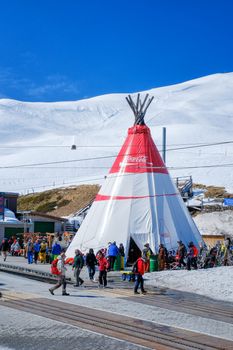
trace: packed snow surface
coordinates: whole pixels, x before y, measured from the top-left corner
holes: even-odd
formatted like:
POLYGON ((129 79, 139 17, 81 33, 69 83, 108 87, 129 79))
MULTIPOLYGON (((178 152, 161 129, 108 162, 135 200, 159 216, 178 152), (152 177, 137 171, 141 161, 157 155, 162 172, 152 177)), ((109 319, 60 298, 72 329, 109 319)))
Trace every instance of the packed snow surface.
POLYGON ((145 278, 149 280, 149 284, 159 287, 165 287, 177 290, 200 294, 211 298, 226 301, 233 302, 233 266, 224 266, 222 267, 212 268, 187 271, 188 270, 170 270, 157 272, 153 272, 145 275, 145 278))
POLYGON ((232 237, 233 237, 233 211, 231 210, 228 210, 224 211, 217 211, 206 213, 202 213, 193 218, 199 230, 202 235, 228 235, 232 237))
MULTIPOLYGON (((125 99, 128 94, 111 94, 84 100, 69 102, 43 103, 31 103, 5 99, 0 99, 0 165, 0 191, 15 191, 23 194, 57 187, 87 183, 102 183, 127 135, 127 129, 134 124, 134 116, 125 99), (76 144, 76 150, 70 148, 76 144)), ((166 162, 172 177, 192 175, 195 183, 201 183, 207 185, 224 186, 228 191, 233 191, 233 173, 231 169, 233 162, 233 145, 232 141, 233 129, 233 73, 226 73, 213 75, 174 85, 142 92, 142 98, 147 93, 155 97, 145 117, 146 124, 150 127, 155 144, 161 151, 162 139, 162 128, 167 127, 167 147, 166 162)), ((133 94, 134 100, 137 95, 133 94)))

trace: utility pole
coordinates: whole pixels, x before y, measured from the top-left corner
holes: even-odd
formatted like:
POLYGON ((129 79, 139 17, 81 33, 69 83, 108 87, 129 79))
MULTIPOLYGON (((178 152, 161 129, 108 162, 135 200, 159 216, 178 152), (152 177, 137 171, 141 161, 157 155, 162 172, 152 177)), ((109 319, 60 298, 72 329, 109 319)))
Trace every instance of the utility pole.
POLYGON ((162 157, 165 165, 166 163, 166 127, 163 127, 163 138, 162 136, 163 141, 162 152, 162 157))
POLYGON ((4 216, 5 204, 5 200, 4 193, 0 192, 0 220, 1 218, 4 222, 4 216))

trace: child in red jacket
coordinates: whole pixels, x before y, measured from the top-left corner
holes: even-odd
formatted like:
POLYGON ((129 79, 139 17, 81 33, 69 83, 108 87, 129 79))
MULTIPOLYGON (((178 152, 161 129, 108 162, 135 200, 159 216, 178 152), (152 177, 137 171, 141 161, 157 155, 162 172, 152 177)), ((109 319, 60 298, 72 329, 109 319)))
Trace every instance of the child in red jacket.
POLYGON ((99 289, 102 285, 104 289, 107 285, 107 271, 109 267, 109 263, 107 259, 104 256, 102 252, 103 251, 99 251, 97 255, 98 266, 99 270, 99 289))

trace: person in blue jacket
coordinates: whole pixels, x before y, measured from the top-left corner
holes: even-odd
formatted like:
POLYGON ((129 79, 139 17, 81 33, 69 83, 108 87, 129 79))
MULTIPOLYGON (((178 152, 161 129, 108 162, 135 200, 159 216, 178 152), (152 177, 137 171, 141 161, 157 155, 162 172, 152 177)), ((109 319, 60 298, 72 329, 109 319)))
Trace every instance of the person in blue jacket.
POLYGON ((27 245, 27 252, 28 264, 32 264, 33 262, 33 248, 34 250, 33 244, 31 239, 29 239, 27 245))
POLYGON ((40 250, 40 245, 39 240, 35 240, 37 241, 34 243, 34 250, 33 248, 34 254, 34 263, 37 264, 39 254, 40 250))
POLYGON ((62 248, 61 250, 61 246, 56 240, 55 242, 52 246, 52 250, 51 252, 52 256, 52 260, 54 260, 61 254, 62 248))
POLYGON ((113 270, 114 265, 115 261, 116 258, 119 253, 119 250, 117 246, 115 241, 109 245, 107 254, 109 261, 110 267, 110 271, 113 270))

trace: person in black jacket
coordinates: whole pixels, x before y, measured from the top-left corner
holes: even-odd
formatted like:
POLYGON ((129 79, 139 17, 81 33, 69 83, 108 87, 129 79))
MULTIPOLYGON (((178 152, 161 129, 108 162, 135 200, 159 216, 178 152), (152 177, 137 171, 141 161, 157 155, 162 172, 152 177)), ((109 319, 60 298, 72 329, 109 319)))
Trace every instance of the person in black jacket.
POLYGON ((73 286, 77 287, 81 286, 84 282, 80 277, 80 274, 82 269, 84 265, 84 259, 80 250, 76 249, 75 251, 75 255, 73 264, 74 274, 76 281, 75 285, 73 286))
POLYGON ((10 247, 7 239, 4 239, 2 242, 1 248, 3 253, 4 261, 6 261, 7 255, 8 252, 10 247))
POLYGON ((93 281, 95 273, 95 266, 97 265, 97 261, 96 257, 92 248, 90 248, 89 253, 86 254, 86 265, 88 269, 89 275, 90 280, 93 281))
POLYGON ((119 253, 122 257, 126 257, 125 256, 124 246, 123 243, 120 243, 119 248, 118 246, 119 253))
POLYGON ((178 244, 177 254, 178 258, 178 263, 179 263, 178 265, 181 269, 181 265, 184 265, 182 266, 186 267, 186 263, 184 262, 184 258, 185 258, 187 254, 187 250, 183 242, 181 240, 177 242, 178 244))

